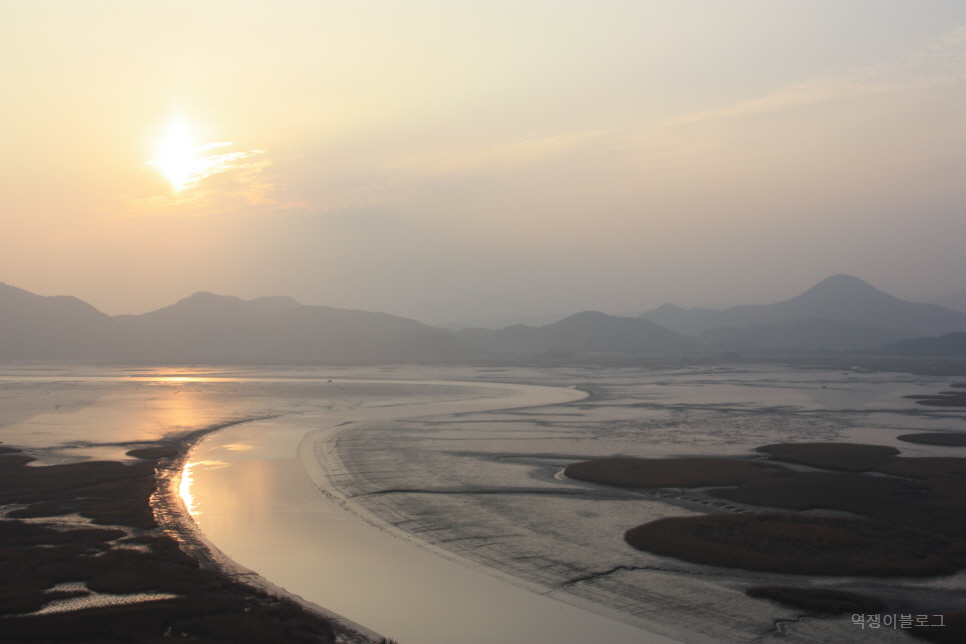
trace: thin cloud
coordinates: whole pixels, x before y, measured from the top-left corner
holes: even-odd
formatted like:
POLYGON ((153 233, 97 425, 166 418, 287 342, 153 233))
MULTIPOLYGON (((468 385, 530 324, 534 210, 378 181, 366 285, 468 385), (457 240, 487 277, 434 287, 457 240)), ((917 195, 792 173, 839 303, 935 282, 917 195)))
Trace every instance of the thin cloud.
POLYGON ((401 203, 432 191, 440 182, 454 177, 502 171, 562 155, 594 141, 610 131, 597 130, 591 131, 507 141, 498 145, 480 148, 450 149, 427 154, 408 156, 394 162, 360 170, 354 177, 343 181, 342 185, 324 185, 324 177, 311 205, 313 212, 326 213, 385 206, 401 203))
POLYGON ((412 178, 436 178, 465 173, 505 169, 561 155, 581 146, 609 132, 608 130, 595 130, 506 142, 492 147, 470 150, 451 150, 438 153, 407 158, 390 168, 399 171, 412 178))
MULTIPOLYGON (((266 170, 272 166, 272 160, 257 158, 265 154, 265 150, 249 150, 208 156, 197 160, 197 165, 182 190, 129 201, 116 207, 100 211, 108 219, 122 219, 151 216, 188 217, 233 213, 270 212, 305 207, 306 203, 284 202, 271 197, 277 188, 266 176, 266 170)), ((205 145, 199 151, 225 147, 231 142, 222 142, 205 145)))
POLYGON ((966 24, 953 30, 940 39, 896 64, 872 66, 784 87, 769 95, 741 101, 725 107, 672 117, 659 122, 657 126, 678 126, 708 121, 732 119, 789 109, 798 106, 879 94, 885 94, 922 89, 927 86, 962 82, 964 75, 964 59, 966 55, 966 24))

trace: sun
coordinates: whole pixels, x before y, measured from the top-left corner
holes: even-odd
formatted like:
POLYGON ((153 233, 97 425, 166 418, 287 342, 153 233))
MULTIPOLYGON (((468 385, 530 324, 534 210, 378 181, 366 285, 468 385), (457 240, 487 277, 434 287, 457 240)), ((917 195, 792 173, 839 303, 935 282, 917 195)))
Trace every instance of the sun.
POLYGON ((182 191, 192 183, 192 179, 198 168, 197 148, 191 138, 188 126, 182 118, 174 118, 170 124, 161 144, 157 159, 151 163, 156 166, 161 173, 170 183, 176 192, 182 191))
POLYGON ((231 152, 219 154, 204 154, 211 150, 231 146, 232 141, 215 142, 200 146, 197 145, 185 120, 180 117, 175 117, 171 121, 158 146, 156 158, 148 163, 155 166, 158 170, 169 182, 176 193, 192 187, 211 175, 237 168, 241 160, 262 152, 258 150, 244 152, 231 152))

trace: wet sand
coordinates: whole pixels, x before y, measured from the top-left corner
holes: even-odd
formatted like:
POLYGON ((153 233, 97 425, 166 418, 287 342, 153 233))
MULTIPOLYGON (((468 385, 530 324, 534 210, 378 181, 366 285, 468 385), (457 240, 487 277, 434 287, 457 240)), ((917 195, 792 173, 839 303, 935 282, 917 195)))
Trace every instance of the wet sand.
MULTIPOLYGON (((537 594, 551 590, 515 580, 414 538, 352 504, 331 481, 342 474, 333 446, 339 434, 356 422, 527 407, 578 400, 586 395, 576 390, 516 385, 473 385, 474 390, 484 386, 493 396, 478 400, 366 408, 292 419, 278 419, 227 429, 204 440, 193 453, 186 470, 192 481, 186 492, 195 519, 208 538, 225 555, 293 593, 404 643, 463 642, 547 642, 587 644, 603 641, 662 643, 675 641, 636 628, 604 614, 606 609, 571 597, 569 604, 537 594), (306 427, 321 426, 306 437, 306 427)), ((426 382, 422 386, 452 388, 456 383, 426 382)))
MULTIPOLYGON (((846 618, 815 614, 800 620, 801 611, 747 596, 744 590, 761 585, 799 586, 882 595, 892 607, 908 606, 907 597, 930 607, 958 605, 964 574, 915 581, 896 578, 877 580, 770 574, 693 564, 634 550, 623 541, 623 533, 636 525, 668 517, 754 511, 696 490, 669 488, 650 491, 608 488, 561 477, 569 463, 603 457, 703 457, 729 455, 761 459, 754 449, 762 444, 790 441, 858 441, 895 447, 910 455, 939 455, 942 448, 905 444, 894 437, 912 429, 964 427, 962 412, 926 411, 901 396, 935 388, 935 379, 884 374, 782 370, 757 367, 745 369, 585 370, 589 388, 601 393, 583 401, 528 410, 483 412, 449 417, 365 423, 346 430, 333 441, 344 471, 335 482, 353 504, 425 542, 552 591, 554 598, 577 597, 621 612, 622 618, 681 641, 748 642, 780 632, 787 642, 904 641, 906 633, 862 631, 846 618)), ((532 374, 531 381, 558 382, 575 375, 572 369, 532 374)))
POLYGON ((127 465, 114 461, 85 461, 59 465, 31 466, 36 460, 16 448, 0 446, 0 580, 0 626, 5 642, 66 641, 155 641, 168 636, 194 642, 222 642, 228 639, 239 644, 265 644, 278 641, 335 642, 332 625, 295 603, 262 593, 209 566, 202 566, 157 524, 149 499, 166 489, 156 473, 178 465, 176 457, 187 441, 131 450, 128 455, 146 460, 127 465))
MULTIPOLYGON (((237 476, 226 478, 226 500, 253 493, 263 507, 255 509, 298 522, 299 515, 319 509, 257 495, 263 484, 286 486, 302 469, 295 457, 306 430, 298 421, 342 413, 439 399, 405 380, 513 381, 568 387, 577 383, 596 394, 580 401, 531 409, 485 411, 417 419, 359 422, 341 427, 333 443, 344 468, 335 483, 351 505, 414 539, 541 588, 550 588, 549 597, 578 598, 612 608, 642 627, 690 642, 744 642, 780 634, 788 643, 908 641, 905 632, 859 630, 845 618, 812 615, 800 620, 802 611, 744 595, 747 589, 764 585, 855 592, 882 597, 894 613, 913 597, 920 606, 960 605, 966 574, 918 580, 802 577, 753 573, 687 563, 635 551, 619 538, 629 527, 666 517, 740 511, 698 489, 623 490, 567 479, 561 473, 569 463, 607 457, 762 457, 753 448, 768 443, 842 441, 892 446, 907 456, 958 457, 962 448, 915 444, 896 439, 910 432, 966 433, 966 412, 952 407, 922 407, 904 396, 932 394, 950 385, 936 377, 843 370, 788 369, 771 366, 659 369, 569 367, 494 369, 413 367, 253 369, 236 368, 168 369, 67 367, 6 369, 0 375, 0 424, 3 439, 39 459, 36 464, 72 463, 90 459, 124 459, 125 451, 183 437, 198 430, 260 416, 275 416, 256 459, 243 448, 248 437, 265 434, 264 427, 237 425, 210 438, 237 432, 245 439, 223 443, 224 463, 238 462, 237 476), (366 384, 383 378, 398 379, 388 384, 366 384)), ((448 400, 492 398, 493 392, 452 388, 448 400)), ((358 577, 340 589, 364 595, 376 585, 358 577)))

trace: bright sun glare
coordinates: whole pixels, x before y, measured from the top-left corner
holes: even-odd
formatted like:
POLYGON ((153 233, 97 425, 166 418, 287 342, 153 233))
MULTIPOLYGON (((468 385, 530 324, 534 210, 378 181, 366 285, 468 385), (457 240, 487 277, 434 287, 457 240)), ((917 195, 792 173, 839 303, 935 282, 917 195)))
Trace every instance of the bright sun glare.
POLYGON ((191 139, 187 124, 181 119, 174 119, 170 125, 163 140, 158 157, 153 163, 171 184, 174 190, 179 192, 189 185, 197 167, 196 148, 191 139))
POLYGON ((180 192, 213 173, 225 170, 235 160, 249 155, 245 153, 234 153, 210 156, 199 156, 200 152, 231 145, 231 142, 210 143, 199 147, 191 136, 191 132, 186 122, 180 117, 172 120, 161 141, 156 159, 151 162, 169 182, 175 192, 180 192))

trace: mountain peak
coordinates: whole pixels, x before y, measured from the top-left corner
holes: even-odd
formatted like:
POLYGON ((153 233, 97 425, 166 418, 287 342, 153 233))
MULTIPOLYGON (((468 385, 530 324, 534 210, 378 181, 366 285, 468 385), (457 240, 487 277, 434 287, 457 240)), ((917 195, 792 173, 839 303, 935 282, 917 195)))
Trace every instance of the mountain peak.
POLYGON ((856 277, 844 274, 836 274, 821 281, 803 293, 802 296, 815 295, 836 295, 853 297, 862 294, 883 293, 866 282, 856 277))
POLYGON ((284 296, 268 296, 245 300, 235 296, 220 295, 209 292, 200 291, 184 298, 166 308, 198 310, 220 309, 231 310, 247 310, 271 314, 303 306, 299 302, 290 297, 284 296))
POLYGON ((661 305, 661 306, 654 310, 655 312, 668 313, 676 313, 686 310, 681 307, 669 302, 668 302, 661 305))
POLYGON ((251 307, 266 313, 275 313, 302 306, 299 302, 292 298, 287 296, 263 296, 245 301, 251 307))
POLYGON ((231 299, 238 299, 231 296, 224 296, 204 291, 198 291, 187 297, 180 300, 180 302, 189 301, 211 301, 231 299))
POLYGON ((700 309, 675 310, 666 306, 646 312, 640 316, 679 332, 695 334, 723 327, 738 328, 789 322, 817 318, 889 330, 908 336, 940 335, 966 328, 966 317, 962 313, 937 306, 909 302, 884 292, 854 276, 838 274, 826 278, 803 293, 784 301, 766 305, 745 305, 722 310, 700 309))
POLYGON ((238 297, 214 294, 209 292, 199 291, 166 307, 146 313, 139 317, 155 317, 166 318, 171 316, 178 317, 186 315, 193 317, 201 316, 206 317, 214 315, 225 315, 229 313, 241 312, 250 310, 246 303, 238 297))
POLYGON ((559 322, 570 321, 597 321, 607 319, 613 317, 599 311, 586 310, 571 315, 559 322))

